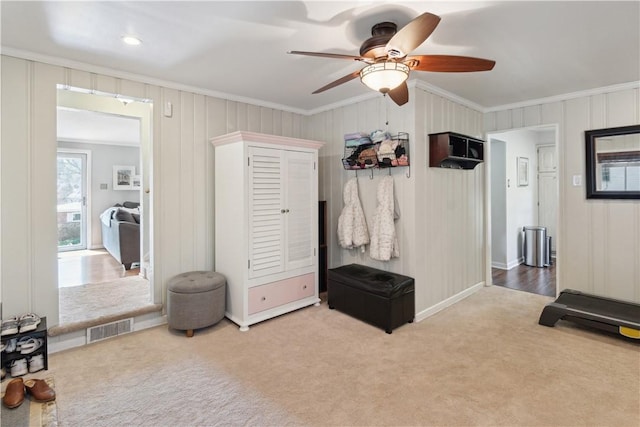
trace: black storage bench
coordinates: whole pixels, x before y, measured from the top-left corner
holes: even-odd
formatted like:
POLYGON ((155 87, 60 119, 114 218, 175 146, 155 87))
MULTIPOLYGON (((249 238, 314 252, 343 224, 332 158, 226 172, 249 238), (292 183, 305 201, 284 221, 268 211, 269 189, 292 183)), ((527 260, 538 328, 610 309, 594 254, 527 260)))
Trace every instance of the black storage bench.
POLYGON ((415 311, 414 279, 410 277, 356 264, 351 264, 328 270, 328 276, 327 295, 329 308, 338 310, 366 322, 383 329, 389 334, 396 328, 404 324, 413 322, 415 311))

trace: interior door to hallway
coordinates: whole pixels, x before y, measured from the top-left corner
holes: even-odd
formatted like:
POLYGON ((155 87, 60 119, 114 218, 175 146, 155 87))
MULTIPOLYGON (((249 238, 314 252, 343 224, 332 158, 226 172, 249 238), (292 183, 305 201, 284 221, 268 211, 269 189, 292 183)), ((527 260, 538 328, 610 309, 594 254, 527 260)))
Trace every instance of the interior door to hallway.
POLYGON ((58 241, 58 251, 66 251, 87 249, 88 243, 87 231, 89 228, 87 211, 88 165, 88 153, 69 151, 59 149, 57 155, 57 219, 58 241))
POLYGON ((555 151, 555 146, 540 146, 538 149, 538 221, 539 225, 547 228, 547 235, 552 237, 552 253, 555 253, 555 243, 554 241, 557 237, 556 226, 558 205, 557 204, 558 196, 555 151))

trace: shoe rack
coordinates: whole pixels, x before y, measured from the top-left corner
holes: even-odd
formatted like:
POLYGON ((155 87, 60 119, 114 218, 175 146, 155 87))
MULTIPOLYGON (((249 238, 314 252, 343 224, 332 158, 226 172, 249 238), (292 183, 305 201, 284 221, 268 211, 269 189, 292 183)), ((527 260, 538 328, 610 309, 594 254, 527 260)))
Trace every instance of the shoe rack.
MULTIPOLYGON (((7 354, 6 350, 2 352, 2 365, 5 369, 7 378, 11 377, 11 363, 15 360, 26 358, 28 362, 31 357, 41 354, 43 355, 43 362, 44 370, 48 370, 48 351, 47 334, 46 317, 41 317, 37 329, 27 332, 2 336, 1 339, 2 344, 7 344, 9 340, 16 339, 18 342, 21 338, 26 337, 39 338, 43 340, 43 346, 29 354, 21 354, 20 351, 14 351, 7 354)), ((27 367, 29 364, 27 361, 27 367)), ((28 368, 28 373, 30 373, 28 368)))

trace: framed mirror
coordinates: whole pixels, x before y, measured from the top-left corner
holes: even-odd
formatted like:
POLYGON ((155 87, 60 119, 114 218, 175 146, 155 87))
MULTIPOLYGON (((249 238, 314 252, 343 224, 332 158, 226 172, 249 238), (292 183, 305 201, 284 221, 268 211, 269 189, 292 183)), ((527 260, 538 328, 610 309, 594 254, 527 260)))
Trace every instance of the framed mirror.
POLYGON ((593 130, 585 131, 586 149, 586 183, 587 199, 640 199, 640 125, 593 130))

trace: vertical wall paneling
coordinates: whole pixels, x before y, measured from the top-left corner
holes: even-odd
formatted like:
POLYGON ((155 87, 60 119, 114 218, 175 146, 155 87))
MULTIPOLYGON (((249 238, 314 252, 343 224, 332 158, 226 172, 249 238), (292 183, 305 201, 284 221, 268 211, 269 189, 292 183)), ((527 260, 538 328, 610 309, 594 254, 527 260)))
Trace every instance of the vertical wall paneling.
POLYGON ((159 259, 172 261, 163 263, 163 276, 168 278, 182 272, 181 264, 183 259, 182 253, 183 249, 183 242, 181 230, 186 218, 182 216, 181 181, 180 177, 181 155, 181 123, 182 109, 180 92, 172 89, 162 89, 162 104, 163 108, 169 102, 174 106, 171 118, 161 114, 161 127, 162 139, 158 141, 162 151, 162 157, 158 166, 164 178, 162 189, 162 201, 159 207, 159 216, 162 232, 163 243, 160 247, 159 259))
POLYGON ((208 144, 206 122, 206 103, 205 96, 201 95, 194 95, 193 100, 193 116, 192 121, 194 146, 192 155, 194 191, 193 200, 193 206, 194 224, 192 224, 192 230, 194 238, 192 243, 194 255, 194 268, 212 269, 213 262, 211 258, 207 258, 208 246, 213 245, 213 241, 208 238, 210 231, 206 209, 209 186, 209 180, 207 174, 208 167, 207 160, 208 144))
POLYGON ((262 124, 261 107, 248 104, 247 107, 247 129, 245 130, 256 132, 260 132, 261 130, 262 124))
POLYGON ((118 80, 116 78, 109 76, 94 74, 95 78, 95 85, 94 89, 101 92, 117 94, 119 89, 118 80))
POLYGON ((238 102, 236 105, 237 115, 236 119, 237 121, 236 126, 237 130, 245 131, 249 130, 248 127, 248 112, 249 106, 246 104, 238 102))
MULTIPOLYGON (((574 186, 572 180, 574 175, 585 176, 585 145, 584 134, 585 130, 640 124, 640 90, 636 88, 615 91, 526 107, 524 126, 554 124, 558 125, 557 147, 559 204, 559 235, 556 241, 558 286, 562 289, 566 287, 610 297, 640 302, 640 200, 587 200, 584 186, 574 186), (527 113, 536 110, 540 113, 527 113)), ((514 110, 504 110, 486 113, 484 119, 485 131, 506 130, 514 127, 514 110)))
POLYGON ((180 124, 180 153, 179 157, 180 161, 178 174, 175 176, 180 176, 180 190, 174 199, 177 205, 172 208, 180 213, 175 225, 180 233, 178 242, 181 246, 181 272, 193 270, 195 254, 195 234, 194 223, 186 223, 180 220, 196 213, 194 207, 195 194, 201 189, 200 184, 195 181, 195 160, 194 155, 197 142, 194 138, 194 95, 190 93, 180 92, 180 110, 179 114, 180 124))
POLYGON ((206 112, 207 134, 205 147, 207 153, 205 170, 207 171, 206 197, 207 229, 208 230, 207 237, 211 243, 206 245, 206 259, 212 269, 215 269, 214 261, 215 257, 215 245, 214 216, 208 214, 214 212, 215 184, 214 180, 215 172, 215 151, 212 145, 208 142, 212 137, 222 135, 227 133, 228 123, 227 112, 228 114, 228 102, 219 98, 206 97, 206 112))
POLYGON ((2 225, 1 243, 2 247, 2 276, 0 281, 2 285, 3 317, 11 315, 10 307, 20 307, 31 308, 32 282, 32 269, 30 253, 32 231, 29 220, 31 181, 27 179, 30 167, 30 96, 33 73, 32 64, 11 57, 1 56, 2 67, 1 108, 2 116, 0 156, 1 189, 2 199, 0 214, 2 225), (19 285, 20 289, 17 293, 8 288, 10 284, 19 285))
POLYGON ((227 127, 226 132, 229 133, 240 130, 243 130, 238 127, 238 119, 237 102, 233 101, 227 101, 226 104, 227 108, 226 117, 226 121, 227 127))
MULTIPOLYGON (((354 262, 409 275, 416 279, 416 309, 419 313, 471 287, 484 280, 483 193, 482 169, 472 172, 428 168, 428 133, 451 130, 463 133, 481 135, 483 118, 480 113, 420 89, 411 89, 409 104, 398 108, 386 98, 378 97, 313 115, 306 123, 310 127, 307 137, 328 141, 321 151, 321 194, 328 200, 329 222, 329 265, 333 267, 354 262), (400 257, 385 263, 371 259, 367 253, 339 248, 336 237, 337 221, 343 206, 342 189, 347 180, 355 176, 356 172, 344 170, 341 161, 343 153, 343 135, 348 132, 384 129, 387 118, 391 134, 403 131, 410 133, 411 177, 407 178, 408 168, 391 169, 400 216, 395 224, 400 246, 400 257)), ((358 171, 359 194, 370 230, 376 206, 376 193, 379 176, 390 171, 373 171, 374 179, 370 179, 370 171, 358 171)))
POLYGON ((149 274, 154 282, 154 301, 164 301, 166 280, 175 274, 188 270, 213 268, 213 171, 214 150, 208 142, 209 137, 252 126, 292 134, 304 131, 303 117, 297 114, 277 111, 127 80, 25 60, 2 56, 2 143, 0 150, 2 197, 0 216, 2 227, 0 242, 2 246, 2 297, 5 317, 32 311, 48 316, 50 326, 55 326, 58 315, 57 288, 57 257, 55 215, 56 137, 56 85, 60 84, 150 99, 152 104, 153 125, 151 131, 152 142, 147 148, 152 158, 148 168, 150 192, 145 194, 153 208, 149 226, 152 230, 149 243, 154 247, 149 274), (173 117, 164 117, 163 108, 165 101, 173 104, 173 117))
POLYGON ((261 107, 260 110, 260 128, 259 132, 267 134, 273 134, 273 110, 269 108, 261 107))
POLYGON ((33 75, 30 108, 32 117, 29 143, 31 147, 29 155, 30 159, 29 177, 31 198, 29 219, 32 227, 31 239, 31 252, 32 286, 31 305, 36 313, 53 309, 52 314, 57 317, 59 307, 51 301, 57 301, 57 252, 56 197, 57 163, 50 160, 56 158, 56 118, 57 84, 64 80, 64 72, 62 68, 36 62, 33 67, 33 75), (53 271, 54 275, 49 274, 53 271))

